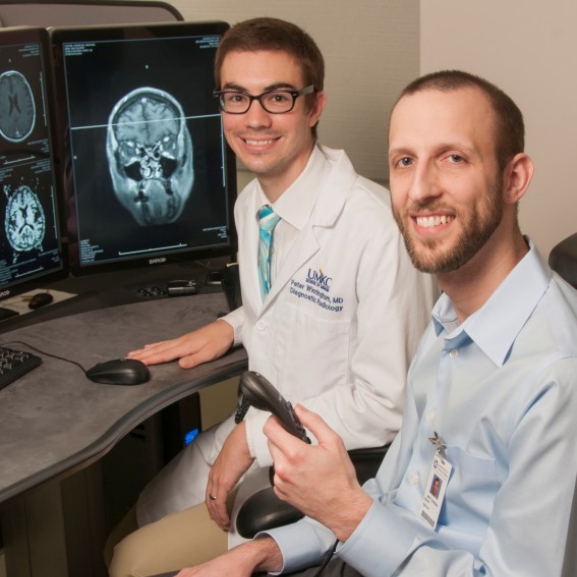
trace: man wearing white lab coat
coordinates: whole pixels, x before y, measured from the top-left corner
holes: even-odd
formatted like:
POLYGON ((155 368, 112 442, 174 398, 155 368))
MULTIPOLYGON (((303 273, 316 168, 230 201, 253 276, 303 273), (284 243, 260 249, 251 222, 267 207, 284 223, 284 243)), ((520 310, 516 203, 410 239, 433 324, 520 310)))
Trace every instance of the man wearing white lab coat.
MULTIPOLYGON (((257 175, 236 200, 235 217, 239 239, 239 260, 243 307, 206 327, 177 339, 153 345, 130 354, 150 364, 179 358, 182 367, 190 367, 223 354, 232 345, 243 344, 248 352, 249 367, 267 377, 287 399, 320 413, 343 438, 348 449, 379 446, 391 441, 400 427, 406 371, 437 294, 433 279, 413 268, 393 218, 387 189, 357 175, 345 153, 316 145, 316 126, 325 104, 322 56, 308 34, 288 23, 262 17, 233 27, 222 41, 216 61, 216 76, 227 140, 244 165, 257 175), (274 231, 270 293, 262 298, 257 267, 259 233, 256 213, 267 203, 282 218, 274 231), (293 106, 283 114, 274 110, 288 101, 293 106)), ((227 537, 220 529, 232 529, 225 499, 248 469, 265 470, 272 462, 262 428, 269 414, 250 408, 243 422, 235 425, 234 416, 198 437, 150 483, 139 499, 137 514, 141 529, 119 544, 110 572, 114 576, 131 574, 121 566, 147 574, 197 562, 195 551, 207 555, 205 545, 227 537), (197 522, 198 505, 217 524, 197 522), (178 538, 183 540, 182 550, 176 554, 178 538), (164 544, 170 542, 170 555, 164 544)))

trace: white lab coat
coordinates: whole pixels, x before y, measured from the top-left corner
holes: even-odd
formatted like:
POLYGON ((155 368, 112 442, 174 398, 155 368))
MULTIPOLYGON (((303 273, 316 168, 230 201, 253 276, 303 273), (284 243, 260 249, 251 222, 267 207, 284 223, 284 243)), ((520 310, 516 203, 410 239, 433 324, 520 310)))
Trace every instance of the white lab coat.
MULTIPOLYGON (((388 190, 358 175, 344 152, 321 148, 332 165, 330 176, 321 183, 304 183, 300 185, 323 186, 309 220, 301 231, 272 284, 271 290, 263 304, 258 283, 257 259, 258 233, 255 215, 260 207, 256 181, 243 191, 234 209, 239 237, 239 258, 243 303, 241 340, 249 353, 249 367, 264 374, 292 404, 299 402, 319 413, 343 437, 348 448, 379 446, 391 441, 400 426, 406 373, 417 343, 427 323, 437 293, 433 279, 416 271, 410 261, 392 214, 388 190)), ((261 426, 269 415, 251 408, 246 418, 248 444, 260 467, 272 464, 261 426)))
MULTIPOLYGON (((298 402, 319 413, 343 438, 347 448, 380 446, 391 441, 400 428, 407 368, 427 321, 438 291, 432 277, 417 272, 411 263, 391 212, 389 194, 384 188, 358 175, 344 152, 321 148, 331 166, 329 177, 320 182, 309 181, 306 168, 293 186, 322 187, 308 221, 299 233, 275 278, 268 296, 262 302, 257 267, 258 229, 256 217, 262 198, 256 180, 249 184, 240 195, 235 206, 235 218, 239 239, 239 259, 243 306, 223 319, 234 325, 236 337, 247 349, 250 368, 264 374, 293 405, 298 402)), ((204 433, 156 478, 141 496, 137 510, 140 524, 193 504, 191 494, 197 502, 203 501, 208 471, 234 424, 232 416, 220 425, 204 433)), ((265 467, 273 463, 261 428, 270 414, 250 408, 245 418, 249 448, 255 459, 254 467, 265 467)))

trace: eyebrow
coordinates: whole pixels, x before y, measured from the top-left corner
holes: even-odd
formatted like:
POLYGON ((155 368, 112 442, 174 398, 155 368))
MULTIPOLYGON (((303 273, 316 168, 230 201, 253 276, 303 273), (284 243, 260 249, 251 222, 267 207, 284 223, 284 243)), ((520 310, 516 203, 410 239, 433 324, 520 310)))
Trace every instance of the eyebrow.
MULTIPOLYGON (((278 90, 288 90, 292 91, 297 89, 293 84, 281 82, 276 83, 265 87, 264 92, 268 92, 278 90)), ((243 87, 234 83, 230 82, 231 83, 225 83, 222 90, 231 90, 241 92, 248 94, 249 93, 246 88, 243 87)))
MULTIPOLYGON (((478 149, 473 146, 468 146, 463 143, 453 142, 444 142, 437 145, 435 149, 435 154, 439 154, 441 152, 450 150, 461 151, 469 156, 478 156, 478 149)), ((410 156, 415 154, 413 150, 404 146, 394 148, 390 148, 388 153, 389 159, 394 156, 399 155, 406 155, 410 156)))
POLYGON ((412 155, 411 151, 407 148, 403 147, 401 147, 397 148, 389 149, 388 156, 389 160, 390 159, 394 156, 399 155, 412 155))

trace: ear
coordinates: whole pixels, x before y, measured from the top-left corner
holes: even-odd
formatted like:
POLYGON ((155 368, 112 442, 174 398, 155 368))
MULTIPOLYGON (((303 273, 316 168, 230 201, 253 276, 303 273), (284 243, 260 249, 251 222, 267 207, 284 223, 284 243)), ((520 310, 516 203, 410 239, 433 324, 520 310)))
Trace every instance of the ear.
POLYGON ((534 168, 531 158, 526 153, 517 153, 509 162, 504 172, 504 199, 507 204, 516 204, 522 198, 529 186, 533 174, 534 168))
POLYGON ((309 126, 312 127, 316 125, 319 121, 321 115, 325 107, 327 100, 326 92, 322 91, 314 94, 314 99, 311 104, 309 111, 309 126))

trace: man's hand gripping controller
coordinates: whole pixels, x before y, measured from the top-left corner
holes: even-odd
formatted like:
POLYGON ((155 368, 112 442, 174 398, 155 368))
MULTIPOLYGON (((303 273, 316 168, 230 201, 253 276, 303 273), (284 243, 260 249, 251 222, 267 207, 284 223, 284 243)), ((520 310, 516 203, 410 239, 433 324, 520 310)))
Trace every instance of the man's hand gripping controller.
POLYGON ((294 411, 293 407, 265 377, 254 371, 246 371, 241 375, 240 384, 241 398, 235 419, 237 423, 243 419, 250 404, 258 409, 270 412, 276 417, 284 428, 290 433, 305 442, 310 444, 310 440, 307 435, 305 429, 300 422, 294 411))

